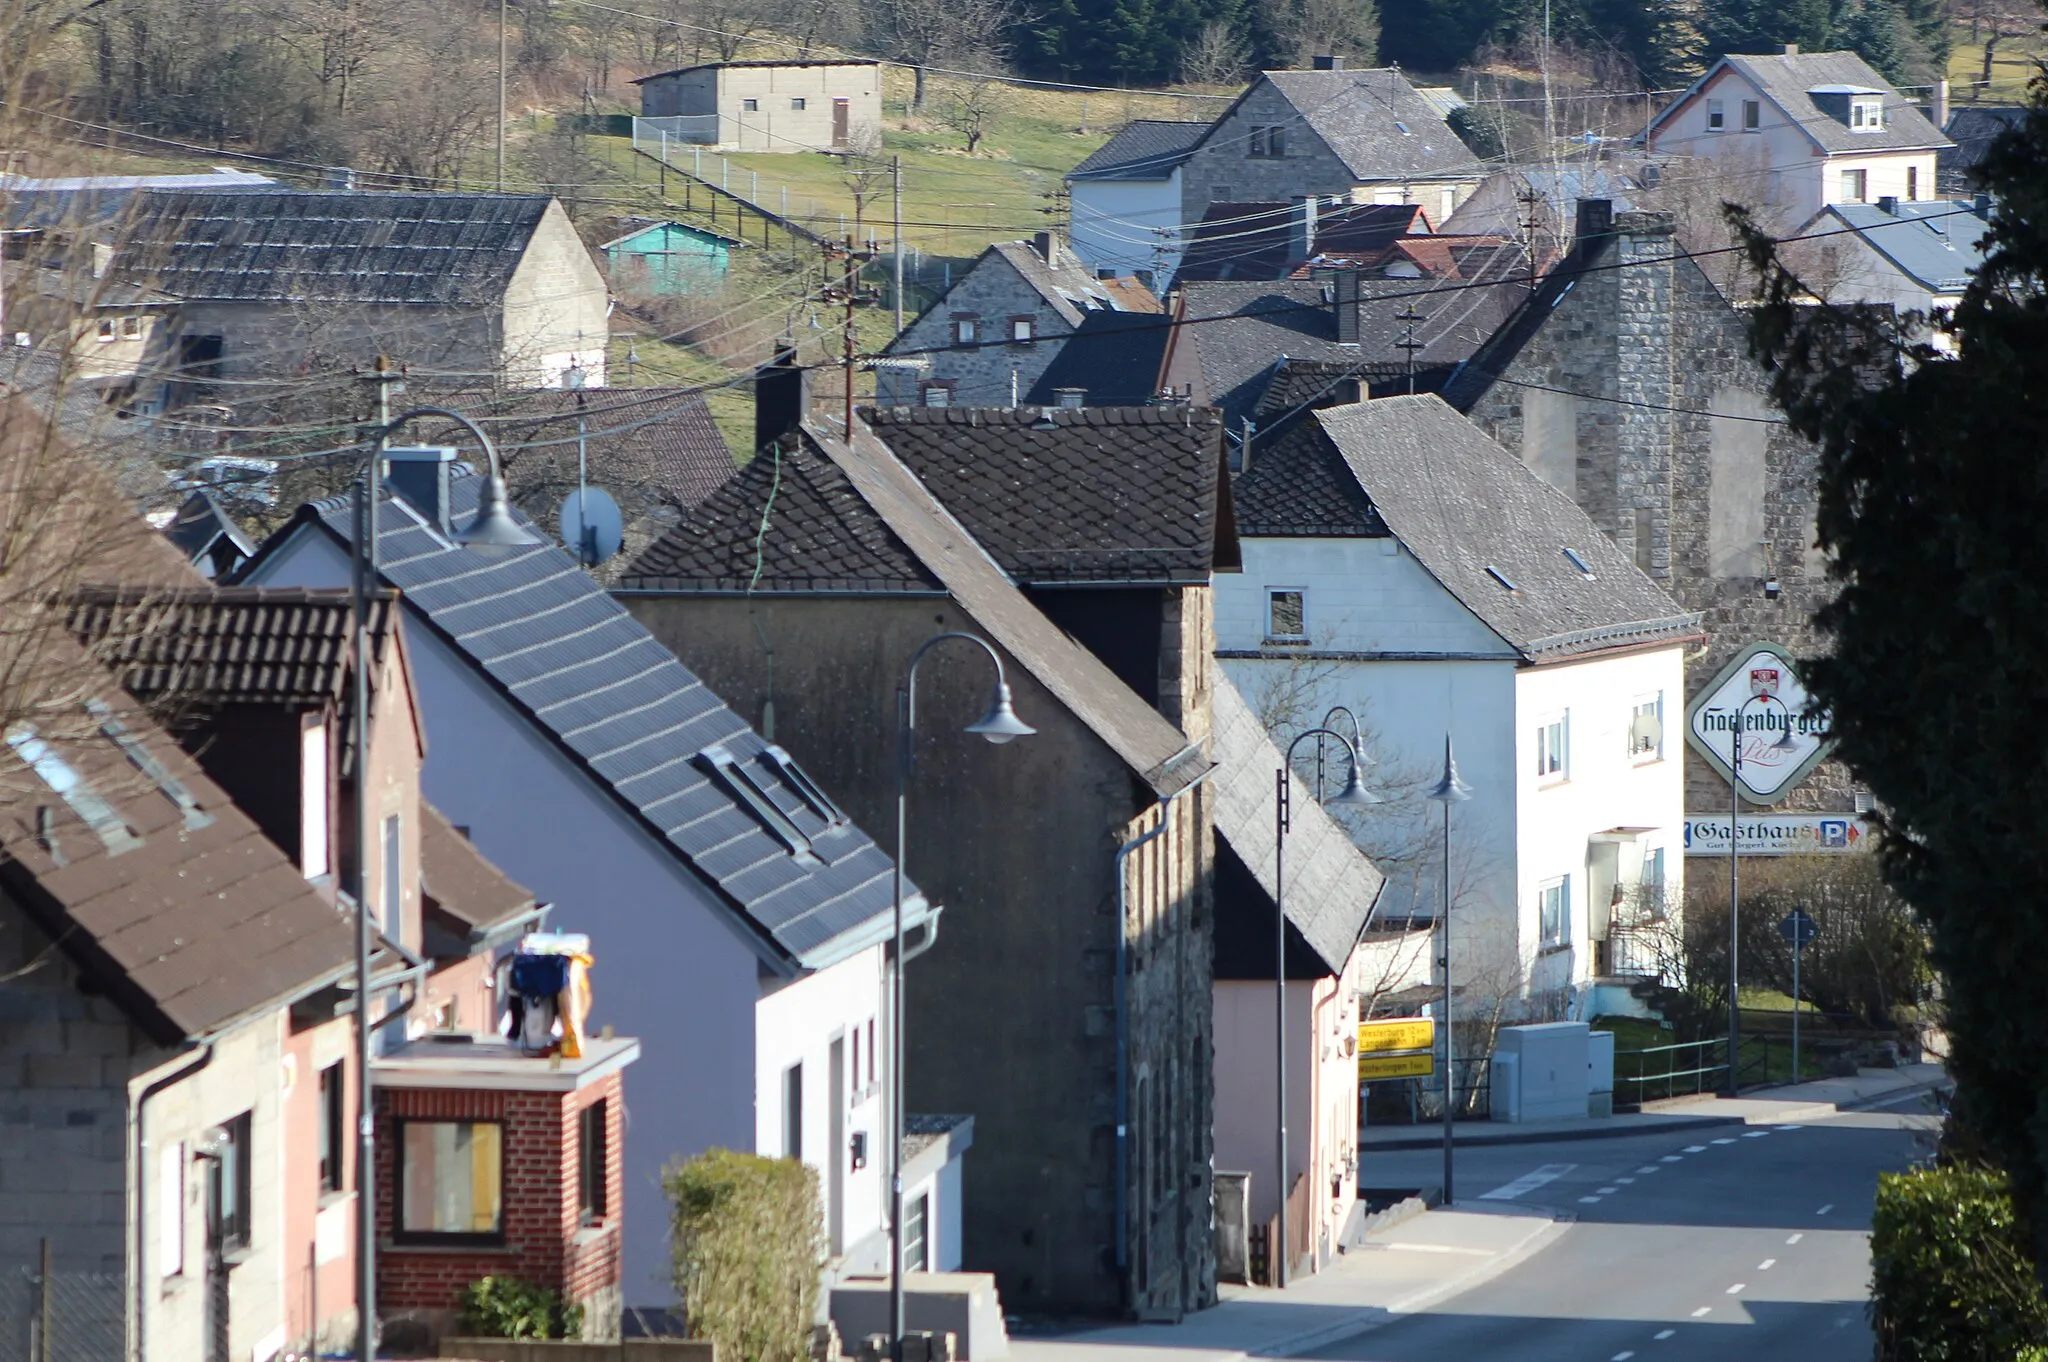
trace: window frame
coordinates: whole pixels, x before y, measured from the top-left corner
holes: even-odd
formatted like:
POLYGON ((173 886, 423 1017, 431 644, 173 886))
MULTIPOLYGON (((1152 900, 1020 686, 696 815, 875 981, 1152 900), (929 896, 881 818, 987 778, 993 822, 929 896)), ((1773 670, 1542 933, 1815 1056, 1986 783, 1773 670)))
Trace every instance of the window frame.
POLYGON ((157 1245, 158 1249, 157 1278, 165 1289, 185 1276, 187 1228, 185 1210, 187 1147, 182 1140, 161 1148, 159 1170, 157 1245))
POLYGON ((120 318, 120 334, 122 339, 133 340, 143 338, 143 319, 137 316, 127 315, 120 318))
POLYGON ((1883 102, 1882 97, 1852 96, 1850 103, 1850 126, 1852 131, 1869 132, 1878 132, 1884 129, 1883 102))
POLYGON ((1740 102, 1741 130, 1747 132, 1760 132, 1761 101, 1756 99, 1745 99, 1740 102))
POLYGON ((588 1227, 605 1224, 610 1210, 608 1188, 611 1163, 608 1099, 600 1098, 582 1108, 578 1115, 578 1174, 579 1224, 588 1227))
POLYGON ((400 1245, 432 1245, 492 1247, 506 1243, 506 1168, 507 1122, 501 1119, 433 1118, 401 1117, 394 1121, 394 1177, 392 1205, 392 1243, 400 1245), (406 1226, 407 1132, 413 1126, 495 1127, 498 1131, 498 1179, 496 1193, 496 1229, 489 1231, 456 1231, 411 1229, 406 1226))
POLYGON ((1652 764, 1664 759, 1664 692, 1660 690, 1654 693, 1638 695, 1631 703, 1630 724, 1626 740, 1629 759, 1636 765, 1652 764), (1656 743, 1646 748, 1637 748, 1634 733, 1635 721, 1647 712, 1655 716, 1659 726, 1659 735, 1656 743))
POLYGON ((1538 882, 1537 893, 1539 949, 1546 952, 1567 949, 1572 945, 1571 916, 1571 876, 1567 874, 1538 882))
POLYGON ((218 1124, 227 1134, 226 1144, 217 1158, 226 1166, 218 1171, 224 1200, 230 1189, 234 1198, 232 1213, 224 1206, 220 1218, 220 1244, 225 1255, 247 1254, 253 1243, 253 1217, 251 1213, 252 1177, 253 1113, 247 1111, 218 1124))
POLYGON ((346 1170, 347 1137, 346 1132, 346 1060, 342 1059, 322 1068, 318 1075, 319 1120, 318 1171, 319 1189, 323 1198, 339 1195, 347 1189, 346 1170))
POLYGON ((954 399, 957 394, 957 380, 949 379, 924 380, 919 387, 920 406, 927 408, 948 408, 954 405, 954 399), (935 395, 942 399, 937 401, 932 400, 935 395))
POLYGON ((96 335, 98 343, 110 343, 118 339, 116 319, 109 317, 98 319, 96 325, 96 335))
POLYGON ((979 314, 963 314, 953 314, 950 319, 953 345, 957 347, 968 347, 979 344, 979 326, 982 319, 979 314))
POLYGON ((1868 203, 1868 168, 1844 168, 1840 173, 1839 201, 1851 203, 1868 203))
POLYGON ((1538 716, 1536 723, 1536 781, 1540 788, 1564 783, 1570 779, 1570 734, 1569 711, 1558 711, 1538 716), (1555 763, 1551 764, 1550 738, 1556 732, 1555 763))
POLYGON ((790 107, 792 111, 807 111, 807 101, 806 97, 796 96, 791 98, 790 107))
POLYGON ((1035 327, 1035 318, 1026 314, 1009 317, 1009 343, 1016 346, 1032 346, 1037 338, 1035 327))
POLYGON ((800 1060, 783 1069, 781 1117, 783 1157, 799 1162, 804 1160, 803 1122, 803 1093, 804 1063, 800 1060))
POLYGON ((1310 641, 1306 603, 1308 593, 1305 586, 1273 585, 1265 588, 1264 640, 1268 643, 1297 645, 1310 641), (1293 633, 1283 633, 1278 629, 1279 621, 1275 608, 1277 601, 1284 596, 1293 596, 1300 631, 1293 633))
POLYGON ((910 1200, 905 1207, 905 1233, 903 1239, 904 1271, 930 1271, 930 1206, 931 1192, 926 1190, 910 1200))
POLYGON ((1906 170, 1906 192, 1903 199, 1908 202, 1919 202, 1919 165, 1907 165, 1906 170))
POLYGON ((758 98, 743 98, 741 102, 741 108, 740 112, 744 113, 751 112, 759 112, 759 103, 758 98))
POLYGON ((1706 129, 1711 132, 1721 132, 1726 130, 1725 100, 1710 97, 1705 102, 1706 129))

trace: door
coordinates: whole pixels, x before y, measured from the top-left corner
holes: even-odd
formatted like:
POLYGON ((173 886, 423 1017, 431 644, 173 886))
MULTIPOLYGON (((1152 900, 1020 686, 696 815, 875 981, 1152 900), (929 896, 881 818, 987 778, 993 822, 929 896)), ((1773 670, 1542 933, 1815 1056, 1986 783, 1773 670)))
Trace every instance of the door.
POLYGON ((830 1251, 835 1257, 845 1252, 845 1185, 850 1174, 851 1162, 846 1136, 847 1096, 846 1043, 843 1035, 831 1041, 829 1056, 829 1103, 828 1134, 829 1156, 824 1162, 828 1170, 828 1227, 830 1251))
POLYGON ((846 98, 835 98, 833 102, 832 121, 832 147, 844 147, 850 144, 850 100, 846 98))

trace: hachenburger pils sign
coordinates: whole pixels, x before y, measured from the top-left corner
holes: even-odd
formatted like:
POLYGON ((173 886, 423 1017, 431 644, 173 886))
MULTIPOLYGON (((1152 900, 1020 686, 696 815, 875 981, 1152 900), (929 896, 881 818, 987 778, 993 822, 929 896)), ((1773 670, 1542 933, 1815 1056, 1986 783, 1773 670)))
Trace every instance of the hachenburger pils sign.
POLYGON ((1775 804, 1827 755, 1831 742, 1828 714, 1810 709, 1810 699, 1787 653, 1775 644, 1754 643, 1740 651, 1693 701, 1688 709, 1688 740, 1726 780, 1733 774, 1734 743, 1742 743, 1738 786, 1743 797, 1754 804, 1775 804))

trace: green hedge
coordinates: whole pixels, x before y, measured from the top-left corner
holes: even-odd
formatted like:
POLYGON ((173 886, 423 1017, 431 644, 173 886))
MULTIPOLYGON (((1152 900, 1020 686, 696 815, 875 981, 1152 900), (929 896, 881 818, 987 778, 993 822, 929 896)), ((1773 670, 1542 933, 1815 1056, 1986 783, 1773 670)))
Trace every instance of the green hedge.
POLYGON ((2048 1304, 2036 1280, 2031 1258, 2016 1220, 2005 1174, 1977 1167, 1939 1166, 1880 1176, 1873 1225, 1873 1317, 1879 1362, 2048 1362, 2048 1304))
POLYGON ((674 1281, 692 1337, 714 1340, 721 1362, 802 1362, 807 1358, 823 1246, 818 1179, 815 1170, 799 1162, 714 1149, 665 1170, 664 1185, 670 1201, 674 1281))
POLYGON ((584 1312, 580 1304, 565 1303, 558 1293, 514 1278, 486 1276, 466 1287, 462 1296, 463 1329, 472 1336, 520 1339, 570 1339, 580 1335, 584 1312))

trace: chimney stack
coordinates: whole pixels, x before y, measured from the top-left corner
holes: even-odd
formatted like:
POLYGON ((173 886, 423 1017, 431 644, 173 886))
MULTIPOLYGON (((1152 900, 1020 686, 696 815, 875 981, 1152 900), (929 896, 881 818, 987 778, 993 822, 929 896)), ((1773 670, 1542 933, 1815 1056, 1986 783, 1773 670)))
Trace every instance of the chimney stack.
POLYGON ((1949 79, 1943 78, 1935 83, 1932 105, 1932 120, 1936 128, 1944 131, 1949 120, 1951 93, 1949 79))
POLYGON ((1575 242, 1610 234, 1613 228, 1613 205, 1610 199, 1581 199, 1577 201, 1574 235, 1575 242))
POLYGON ((1800 46, 1796 43, 1789 42, 1784 44, 1783 51, 1783 55, 1788 56, 1796 56, 1800 55, 1800 46))
POLYGON ((453 533, 450 509, 452 468, 457 456, 456 451, 448 447, 412 447, 387 449, 385 483, 393 494, 409 504, 432 526, 445 536, 453 533))
POLYGON ((1293 198, 1288 230, 1288 258, 1291 263, 1313 259, 1318 234, 1319 200, 1314 196, 1293 198))
POLYGON ((1342 55, 1331 54, 1313 56, 1313 69, 1320 71, 1340 71, 1346 69, 1346 58, 1342 55))
POLYGON ((1047 231, 1034 233, 1033 242, 1034 249, 1048 266, 1055 265, 1057 248, 1054 233, 1047 231))
POLYGON ((1898 216, 1899 199, 1895 196, 1879 196, 1876 205, 1881 212, 1889 216, 1898 216))
POLYGON ((797 363, 795 342, 787 337, 775 340, 773 355, 769 362, 757 369, 754 386, 755 408, 754 448, 758 451, 794 433, 807 415, 810 402, 809 371, 797 363))
POLYGON ((1339 344, 1356 344, 1360 343, 1361 282, 1359 272, 1355 267, 1336 271, 1334 282, 1334 304, 1336 339, 1339 344))

